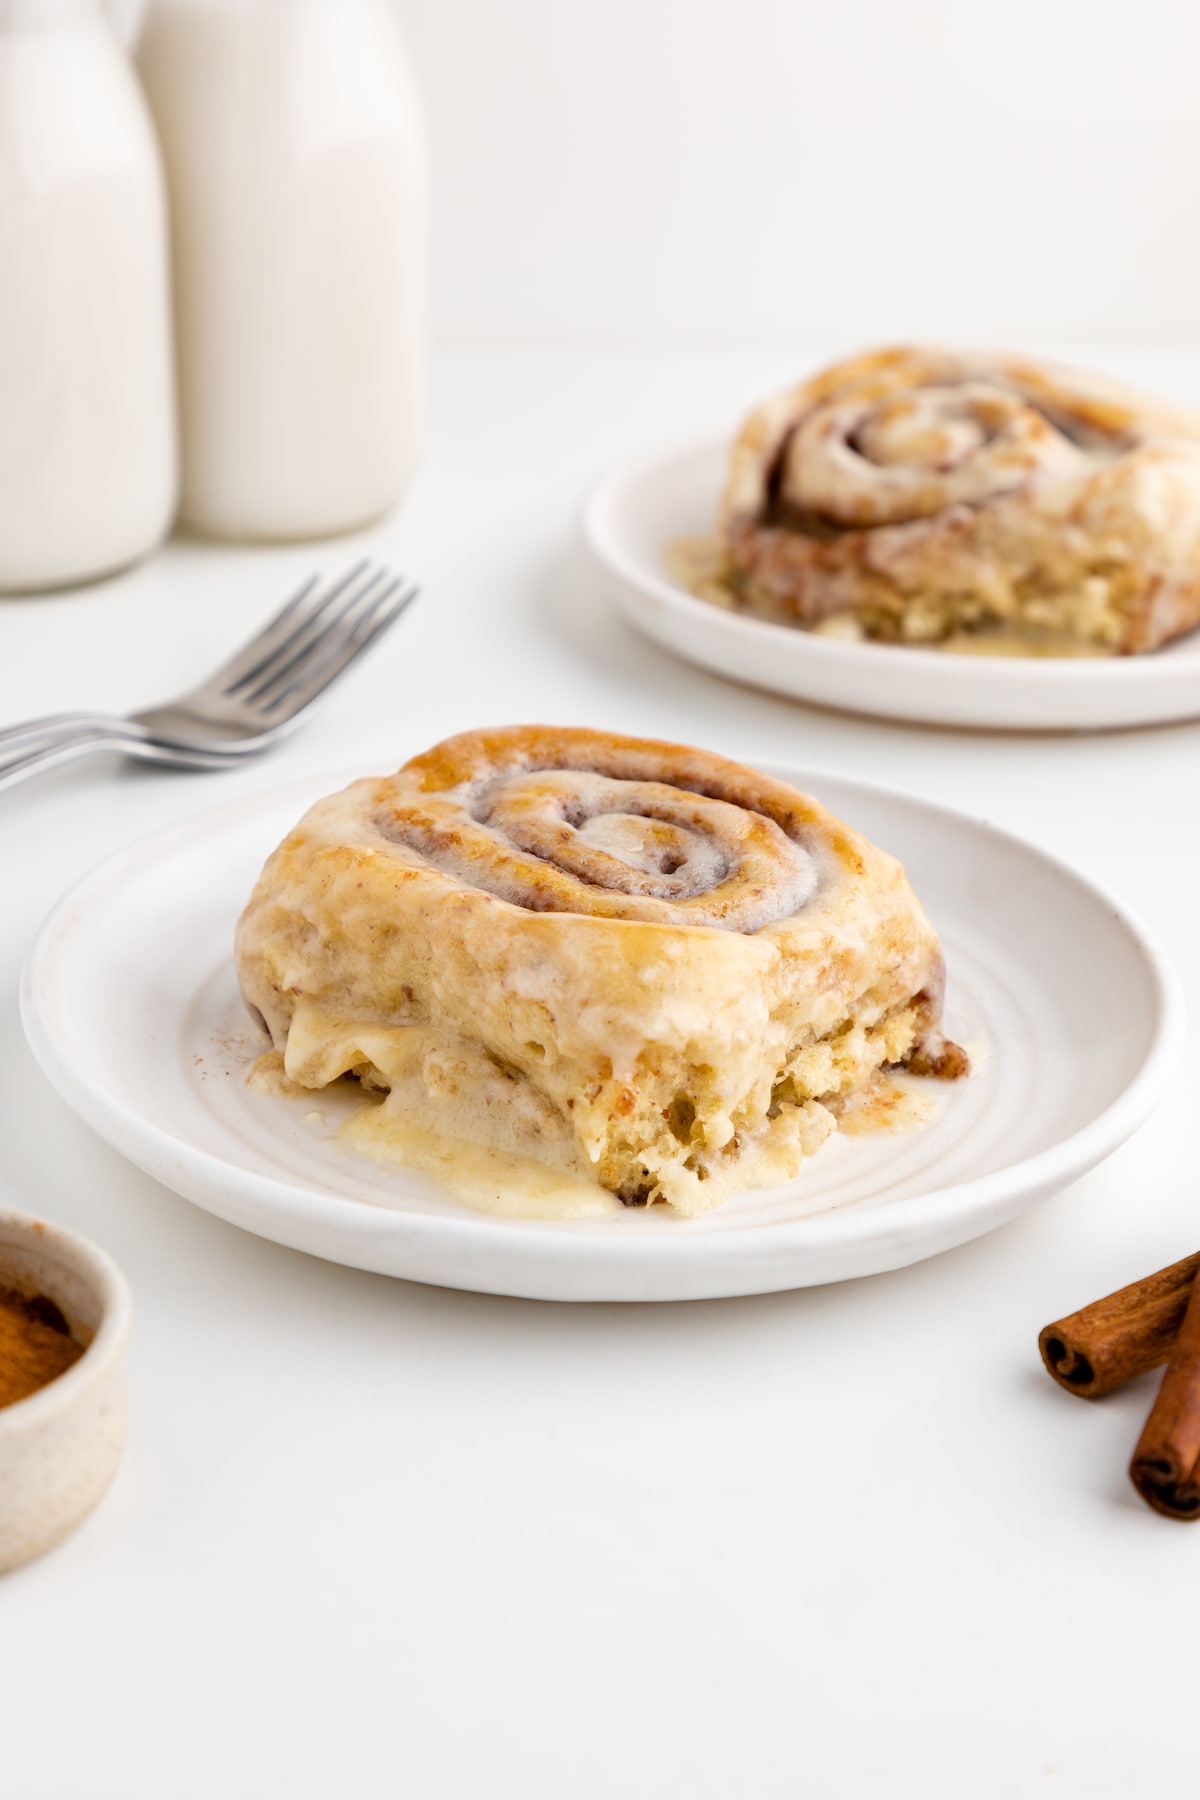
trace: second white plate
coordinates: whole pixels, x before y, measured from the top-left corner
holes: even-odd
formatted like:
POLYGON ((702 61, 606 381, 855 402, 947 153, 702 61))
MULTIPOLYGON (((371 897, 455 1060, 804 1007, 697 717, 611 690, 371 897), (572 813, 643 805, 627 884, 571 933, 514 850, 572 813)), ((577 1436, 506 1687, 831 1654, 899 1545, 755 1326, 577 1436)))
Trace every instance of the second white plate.
POLYGON ((252 1093, 243 1076, 261 1045, 241 1009, 231 958, 233 924, 265 857, 310 802, 348 778, 309 781, 202 814, 106 861, 67 895, 44 925, 27 966, 22 999, 27 1033, 40 1064, 71 1106, 117 1149, 177 1193, 257 1234, 334 1261, 430 1283, 553 1300, 672 1300, 764 1292, 864 1275, 913 1263, 994 1228, 1094 1166, 1138 1126, 1160 1097, 1182 1045, 1182 1007, 1170 968, 1121 904, 1031 846, 939 806, 820 772, 778 769, 902 859, 943 938, 950 974, 949 1031, 975 1053, 973 1078, 941 1088, 934 1117, 909 1134, 833 1138, 788 1186, 737 1195, 712 1215, 686 1221, 661 1208, 573 1222, 509 1219, 469 1212, 426 1175, 373 1164, 334 1141, 341 1107, 354 1102, 326 1091, 308 1103, 252 1093))
POLYGON ((1161 651, 1138 657, 1090 659, 970 656, 910 647, 839 641, 714 607, 672 583, 665 570, 665 550, 672 541, 713 530, 727 457, 726 442, 714 436, 629 462, 603 479, 588 496, 582 514, 582 533, 618 607, 636 628, 675 654, 728 677, 793 697, 843 709, 948 726, 1002 729, 1093 730, 1160 723, 1200 717, 1200 630, 1161 651))

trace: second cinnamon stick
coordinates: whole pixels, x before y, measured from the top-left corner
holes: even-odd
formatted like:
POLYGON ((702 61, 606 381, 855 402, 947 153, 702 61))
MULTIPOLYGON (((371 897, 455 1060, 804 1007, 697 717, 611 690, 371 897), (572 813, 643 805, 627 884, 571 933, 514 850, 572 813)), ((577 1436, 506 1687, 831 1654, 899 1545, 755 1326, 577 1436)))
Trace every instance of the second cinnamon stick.
POLYGON ((1047 1371, 1064 1389, 1090 1399, 1101 1398, 1134 1377, 1167 1362, 1183 1322, 1200 1267, 1200 1252, 1128 1286, 1042 1329, 1038 1343, 1047 1371))
POLYGON ((1200 1519, 1200 1281, 1193 1285, 1192 1294, 1155 1403, 1130 1465, 1130 1478, 1142 1498, 1155 1510, 1170 1518, 1187 1521, 1200 1519))

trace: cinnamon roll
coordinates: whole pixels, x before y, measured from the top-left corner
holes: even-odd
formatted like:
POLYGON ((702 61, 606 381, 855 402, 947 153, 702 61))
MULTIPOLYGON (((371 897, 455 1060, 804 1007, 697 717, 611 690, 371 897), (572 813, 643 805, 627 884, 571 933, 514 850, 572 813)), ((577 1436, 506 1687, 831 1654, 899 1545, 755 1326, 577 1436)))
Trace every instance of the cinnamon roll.
POLYGON ((245 1003, 267 1026, 291 1082, 316 1090, 349 1073, 388 1097, 384 1105, 446 1138, 524 1158, 604 1189, 630 1206, 663 1200, 688 1215, 710 1209, 736 1187, 787 1179, 835 1128, 839 1114, 889 1066, 949 1077, 965 1072, 965 1055, 940 1036, 944 968, 937 938, 899 864, 788 784, 700 750, 588 730, 531 726, 467 732, 414 759, 392 776, 363 780, 314 806, 268 860, 238 927, 238 969, 245 1003))
POLYGON ((737 605, 762 617, 835 635, 914 643, 942 643, 996 635, 1068 653, 1133 653, 1151 650, 1200 623, 1200 419, 1096 377, 1011 355, 896 347, 858 356, 757 407, 734 443, 719 532, 725 582, 737 605))

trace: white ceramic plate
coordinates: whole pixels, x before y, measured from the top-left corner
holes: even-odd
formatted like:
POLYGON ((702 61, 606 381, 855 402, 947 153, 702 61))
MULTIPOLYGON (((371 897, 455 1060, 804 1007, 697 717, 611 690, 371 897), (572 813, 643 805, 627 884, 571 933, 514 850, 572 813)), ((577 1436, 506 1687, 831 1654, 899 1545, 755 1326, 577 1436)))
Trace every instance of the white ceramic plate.
POLYGON ((1118 902, 1032 847, 947 809, 820 772, 778 770, 901 857, 943 938, 950 972, 949 1032, 973 1050, 978 1070, 968 1082, 923 1085, 939 1096, 934 1117, 910 1133, 833 1138, 789 1186, 739 1195, 706 1218, 684 1221, 663 1208, 571 1222, 513 1221, 466 1210, 424 1175, 376 1165, 331 1141, 342 1103, 325 1093, 308 1103, 251 1093, 242 1077, 261 1043, 241 1012, 230 953, 233 924, 264 858, 308 804, 346 778, 311 781, 202 814, 102 863, 61 901, 40 932, 22 983, 25 1027, 40 1065, 71 1106, 119 1151, 182 1196, 257 1234, 338 1262, 441 1285, 556 1300, 662 1300, 734 1295, 821 1283, 903 1266, 989 1231, 1092 1167, 1138 1127, 1160 1097, 1182 1044, 1182 1007, 1169 966, 1118 902))
POLYGON ((721 675, 822 705, 942 725, 1008 729, 1106 729, 1200 717, 1200 632, 1194 632, 1160 652, 1128 658, 1034 660, 1017 657, 968 656, 907 647, 843 642, 719 609, 674 585, 664 570, 664 549, 671 541, 712 531, 728 453, 724 440, 708 437, 624 465, 601 481, 585 501, 581 520, 584 540, 603 572, 615 603, 635 627, 667 649, 721 675))

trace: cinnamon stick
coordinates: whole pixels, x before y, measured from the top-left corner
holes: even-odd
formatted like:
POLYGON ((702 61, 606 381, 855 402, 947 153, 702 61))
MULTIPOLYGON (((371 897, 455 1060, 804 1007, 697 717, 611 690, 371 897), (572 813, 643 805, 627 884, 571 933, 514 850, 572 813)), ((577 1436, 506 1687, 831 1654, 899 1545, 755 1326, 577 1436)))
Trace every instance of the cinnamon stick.
POLYGON ((1090 1399, 1101 1398, 1129 1380, 1166 1362, 1181 1328, 1200 1266, 1198 1253, 1107 1296, 1043 1329, 1039 1336, 1039 1348, 1049 1374, 1068 1391, 1090 1399))
POLYGON ((1166 1517, 1182 1520, 1200 1520, 1200 1281, 1194 1283, 1188 1306, 1155 1403, 1130 1464, 1130 1479, 1145 1502, 1166 1517))

